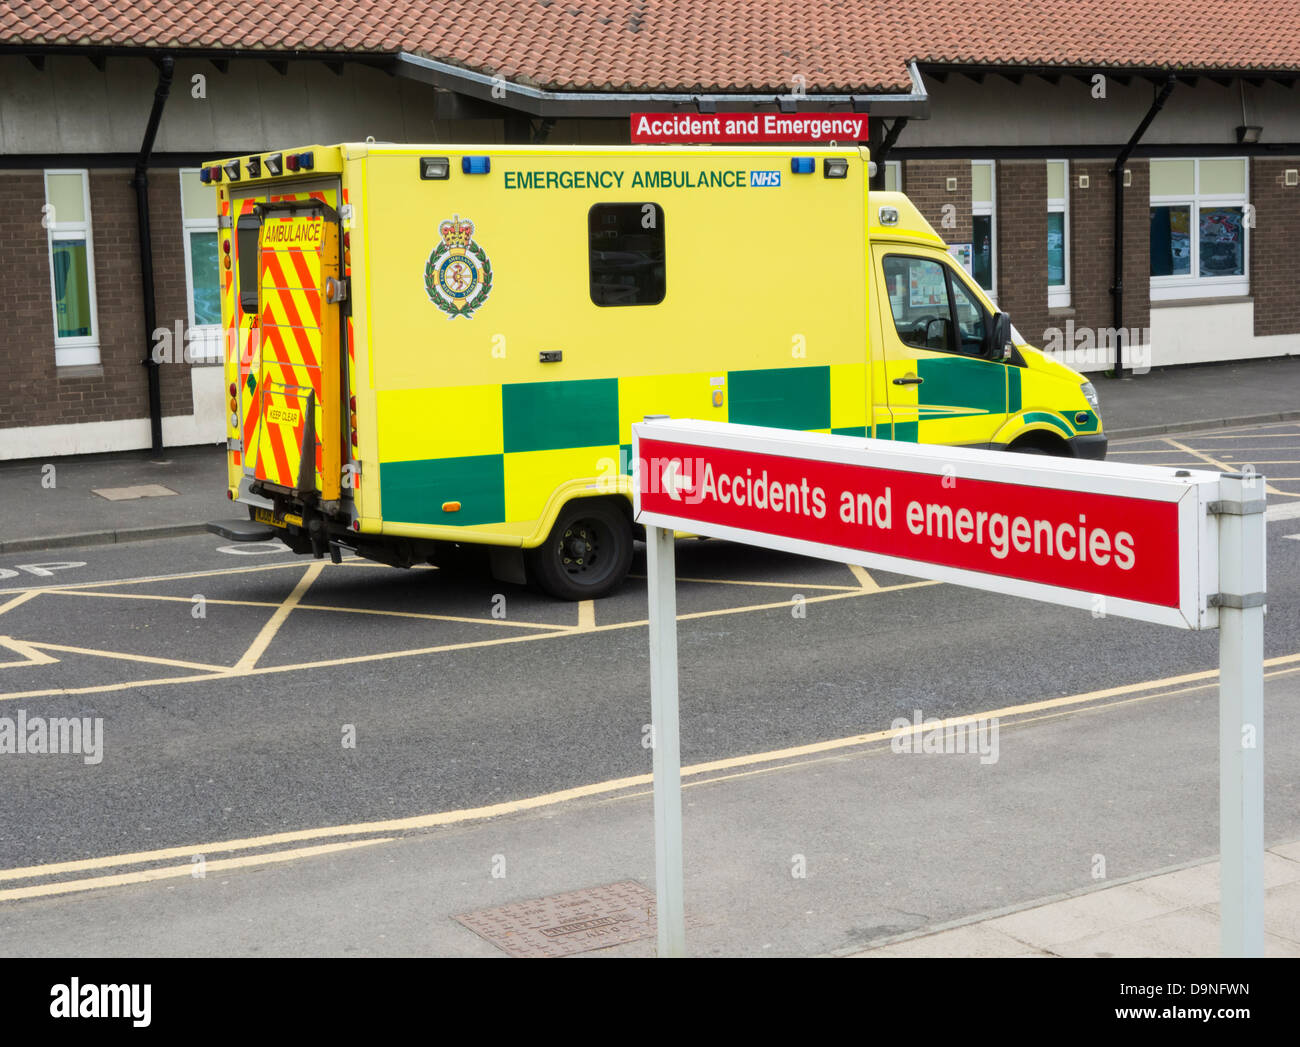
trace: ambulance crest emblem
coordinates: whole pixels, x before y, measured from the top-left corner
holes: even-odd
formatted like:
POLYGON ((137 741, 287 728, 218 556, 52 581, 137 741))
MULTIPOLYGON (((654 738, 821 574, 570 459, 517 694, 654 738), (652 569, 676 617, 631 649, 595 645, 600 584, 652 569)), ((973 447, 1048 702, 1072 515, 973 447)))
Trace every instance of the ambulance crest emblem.
POLYGON ((439 226, 441 241, 429 256, 425 270, 425 289, 431 301, 452 319, 458 316, 470 318, 486 300, 492 288, 493 276, 491 264, 485 250, 472 239, 476 228, 471 220, 454 215, 451 219, 442 221, 439 226))

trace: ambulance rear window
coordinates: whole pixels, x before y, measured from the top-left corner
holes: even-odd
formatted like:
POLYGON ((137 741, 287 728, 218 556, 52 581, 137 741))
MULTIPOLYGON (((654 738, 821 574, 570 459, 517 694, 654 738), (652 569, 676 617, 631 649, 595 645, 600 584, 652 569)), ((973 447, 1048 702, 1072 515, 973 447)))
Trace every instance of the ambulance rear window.
POLYGON ((256 314, 258 310, 258 243, 260 224, 255 215, 246 215, 239 218, 236 229, 236 255, 238 267, 238 287, 241 311, 247 315, 256 314))
POLYGON ((611 203, 594 205, 589 212, 589 263, 591 300, 598 306, 654 305, 662 302, 665 296, 665 249, 663 208, 653 203, 611 203))

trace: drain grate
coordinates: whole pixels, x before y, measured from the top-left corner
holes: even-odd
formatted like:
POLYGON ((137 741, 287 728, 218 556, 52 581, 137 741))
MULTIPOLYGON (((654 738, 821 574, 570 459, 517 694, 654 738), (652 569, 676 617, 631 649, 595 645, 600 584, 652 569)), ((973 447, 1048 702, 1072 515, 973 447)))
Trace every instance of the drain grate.
POLYGON ((652 937, 656 935, 655 894, 637 881, 623 881, 457 915, 456 920, 508 954, 518 957, 550 957, 570 955, 652 937))

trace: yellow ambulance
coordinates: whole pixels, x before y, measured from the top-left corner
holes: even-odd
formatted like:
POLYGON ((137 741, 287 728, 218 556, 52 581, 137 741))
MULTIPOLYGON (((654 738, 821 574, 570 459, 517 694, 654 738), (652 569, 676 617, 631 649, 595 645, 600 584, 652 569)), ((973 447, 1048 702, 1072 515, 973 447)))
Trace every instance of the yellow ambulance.
POLYGON ((564 147, 397 145, 368 142, 281 150, 209 162, 200 177, 216 189, 226 343, 228 496, 249 508, 249 523, 212 525, 234 539, 277 535, 295 551, 338 558, 345 549, 395 566, 437 561, 450 546, 486 545, 497 578, 531 582, 561 599, 606 595, 624 579, 632 556, 630 425, 650 413, 831 433, 1099 458, 1107 448, 1092 387, 1078 373, 1013 340, 1011 324, 952 258, 943 241, 903 194, 868 191, 868 152, 856 147, 564 147))

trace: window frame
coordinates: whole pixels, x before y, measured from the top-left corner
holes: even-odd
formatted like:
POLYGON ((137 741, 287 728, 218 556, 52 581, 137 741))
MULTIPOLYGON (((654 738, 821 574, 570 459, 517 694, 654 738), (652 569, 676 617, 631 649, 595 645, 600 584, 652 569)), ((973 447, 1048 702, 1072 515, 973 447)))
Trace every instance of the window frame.
POLYGON ((884 165, 885 169, 885 189, 882 191, 899 192, 903 192, 902 171, 902 161, 891 161, 887 160, 884 165), (894 177, 895 185, 895 189, 889 189, 888 184, 891 173, 894 177))
POLYGON ((990 173, 990 201, 977 203, 974 199, 972 190, 971 210, 972 224, 972 254, 976 250, 973 220, 977 216, 990 218, 990 288, 983 288, 971 274, 974 281, 996 306, 998 281, 998 233, 997 210, 997 169, 995 160, 971 160, 972 170, 977 166, 988 166, 990 173))
POLYGON ((54 168, 43 170, 43 181, 45 204, 50 205, 49 176, 76 175, 81 176, 83 203, 83 219, 75 222, 60 221, 56 210, 53 222, 46 223, 47 243, 47 259, 49 271, 53 331, 56 367, 91 366, 100 364, 100 327, 98 319, 91 204, 89 189, 89 169, 54 168), (84 240, 86 248, 87 285, 91 334, 83 336, 63 336, 59 334, 58 300, 54 261, 54 244, 61 240, 84 240))
POLYGON ((180 168, 178 172, 178 189, 181 199, 181 221, 185 263, 187 318, 186 337, 183 345, 173 348, 183 354, 186 361, 198 365, 222 364, 224 360, 222 333, 223 323, 197 325, 195 318, 191 233, 216 233, 218 238, 218 257, 217 284, 219 296, 221 292, 220 245, 220 230, 216 214, 210 219, 191 219, 185 217, 184 182, 186 174, 197 175, 200 168, 180 168))
POLYGON ((1049 217, 1056 212, 1062 214, 1062 244, 1064 279, 1063 284, 1054 286, 1048 283, 1048 308, 1067 308, 1072 305, 1070 239, 1070 217, 1069 206, 1070 180, 1069 161, 1065 159, 1047 161, 1048 164, 1059 163, 1063 165, 1063 180, 1064 196, 1059 198, 1047 197, 1047 213, 1049 217))
POLYGON ((1185 299, 1242 297, 1250 294, 1250 228, 1247 221, 1250 204, 1250 164, 1247 155, 1216 157, 1173 157, 1156 159, 1191 160, 1193 164, 1192 194, 1149 194, 1149 208, 1185 206, 1189 208, 1190 254, 1188 275, 1149 276, 1151 301, 1173 301, 1185 299), (1200 275, 1200 212, 1203 207, 1237 207, 1243 211, 1242 234, 1242 274, 1238 276, 1218 277, 1200 275), (1243 164, 1243 192, 1239 194, 1201 194, 1201 163, 1203 159, 1220 160, 1240 160, 1243 164))

